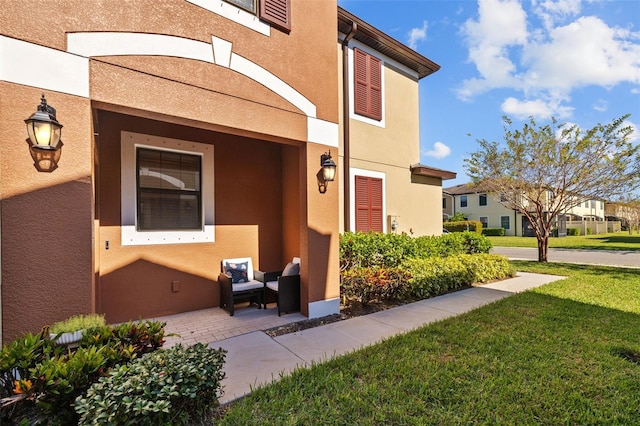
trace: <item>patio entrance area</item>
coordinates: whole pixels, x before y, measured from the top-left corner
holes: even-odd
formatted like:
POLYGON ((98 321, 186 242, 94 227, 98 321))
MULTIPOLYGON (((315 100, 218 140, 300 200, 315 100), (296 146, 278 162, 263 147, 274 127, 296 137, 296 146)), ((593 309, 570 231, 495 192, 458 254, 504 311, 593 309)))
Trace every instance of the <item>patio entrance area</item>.
POLYGON ((278 315, 276 304, 270 304, 267 309, 258 309, 254 306, 247 306, 248 302, 236 304, 234 316, 229 316, 228 312, 218 307, 210 308, 166 316, 152 318, 151 320, 166 322, 165 331, 167 335, 173 333, 178 335, 167 337, 163 348, 169 348, 179 343, 190 345, 197 343, 207 344, 232 337, 256 331, 264 330, 307 319, 304 315, 297 313, 278 315))

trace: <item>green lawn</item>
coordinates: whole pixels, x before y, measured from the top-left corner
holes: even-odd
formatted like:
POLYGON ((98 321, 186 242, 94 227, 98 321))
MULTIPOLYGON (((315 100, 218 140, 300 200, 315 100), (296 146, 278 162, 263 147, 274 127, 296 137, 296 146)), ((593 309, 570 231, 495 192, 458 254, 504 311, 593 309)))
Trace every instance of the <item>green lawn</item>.
MULTIPOLYGON (((583 236, 571 236, 560 238, 549 238, 549 248, 587 249, 618 250, 640 250, 640 235, 636 234, 630 235, 626 232, 604 234, 583 236)), ((519 237, 505 236, 503 237, 487 237, 495 247, 537 247, 537 239, 534 237, 519 237)))
POLYGON ((274 384, 259 389, 230 407, 220 424, 321 425, 428 425, 504 424, 509 425, 569 424, 640 424, 640 272, 631 269, 515 261, 516 269, 564 275, 568 278, 529 292, 521 293, 460 316, 441 321, 346 356, 296 372, 274 384))

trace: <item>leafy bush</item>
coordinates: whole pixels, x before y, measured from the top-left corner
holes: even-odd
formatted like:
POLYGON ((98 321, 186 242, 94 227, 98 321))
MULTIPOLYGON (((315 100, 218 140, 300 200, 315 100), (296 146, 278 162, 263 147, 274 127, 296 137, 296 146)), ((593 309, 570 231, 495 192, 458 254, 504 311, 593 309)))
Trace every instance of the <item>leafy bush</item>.
POLYGON ((167 350, 161 350, 145 355, 129 364, 111 370, 109 376, 101 378, 89 388, 85 396, 76 399, 76 411, 80 416, 80 424, 142 425, 173 424, 192 424, 193 420, 201 418, 216 405, 221 392, 221 382, 224 377, 223 367, 226 351, 211 349, 201 343, 190 347, 179 345, 167 350))
POLYGON ((403 264, 411 276, 406 291, 409 297, 413 299, 423 299, 435 296, 473 284, 513 276, 514 272, 506 258, 498 255, 482 254, 471 255, 464 254, 445 258, 408 259, 403 264))
POLYGON ((369 267, 346 270, 342 272, 340 289, 343 300, 355 300, 365 304, 375 300, 376 301, 402 299, 404 296, 405 283, 410 279, 410 275, 404 270, 400 268, 386 268, 369 267))
POLYGON ((407 258, 421 258, 435 256, 448 256, 460 254, 488 253, 492 246, 487 238, 474 232, 465 232, 435 236, 425 236, 414 238, 405 234, 361 233, 346 232, 340 236, 340 254, 341 270, 367 267, 390 268, 398 267, 407 258))
POLYGON ((567 228, 567 236, 580 236, 580 229, 578 228, 567 228))
POLYGON ((77 331, 106 325, 105 319, 103 315, 95 314, 89 314, 87 315, 79 315, 70 317, 62 321, 53 324, 50 329, 50 333, 55 334, 77 331))
POLYGON ((3 347, 0 353, 0 398, 4 402, 0 409, 0 422, 28 417, 33 418, 38 417, 51 423, 75 423, 76 415, 72 407, 73 401, 110 368, 118 364, 123 364, 145 353, 158 349, 164 342, 164 324, 153 320, 136 323, 131 322, 112 327, 107 325, 93 327, 86 329, 77 349, 69 350, 50 339, 47 326, 39 335, 28 334, 3 347))
POLYGON ((593 233, 593 229, 591 228, 586 228, 586 235, 592 235, 593 233))
POLYGON ((504 228, 486 228, 482 230, 482 235, 489 236, 504 236, 505 232, 504 228))
POLYGON ((475 232, 481 235, 482 229, 482 223, 479 221, 469 220, 464 221, 450 222, 444 222, 443 225, 444 229, 446 229, 450 232, 466 232, 464 231, 475 232))

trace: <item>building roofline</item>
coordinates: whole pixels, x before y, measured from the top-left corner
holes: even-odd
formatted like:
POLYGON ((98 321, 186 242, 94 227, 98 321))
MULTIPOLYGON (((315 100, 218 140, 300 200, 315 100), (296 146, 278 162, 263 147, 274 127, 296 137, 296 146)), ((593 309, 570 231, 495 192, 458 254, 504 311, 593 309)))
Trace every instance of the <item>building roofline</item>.
POLYGON ((410 166, 410 168, 412 175, 417 175, 421 176, 430 177, 440 178, 443 180, 452 179, 456 179, 457 173, 445 170, 431 167, 419 163, 410 166))
POLYGON ((379 52, 380 52, 406 66, 417 73, 419 79, 427 76, 439 70, 441 66, 400 42, 354 15, 339 6, 338 7, 338 31, 344 34, 348 34, 352 27, 352 23, 357 23, 357 30, 353 38, 379 52))

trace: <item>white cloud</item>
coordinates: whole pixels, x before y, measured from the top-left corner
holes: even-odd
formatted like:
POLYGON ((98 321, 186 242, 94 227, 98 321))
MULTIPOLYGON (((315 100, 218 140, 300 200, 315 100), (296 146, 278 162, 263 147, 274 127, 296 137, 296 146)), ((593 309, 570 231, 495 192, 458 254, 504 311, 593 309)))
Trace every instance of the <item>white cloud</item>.
MULTIPOLYGON (((634 32, 627 28, 611 26, 596 16, 579 16, 582 3, 578 0, 534 0, 531 4, 531 16, 527 16, 522 4, 515 0, 478 0, 478 17, 465 21, 462 30, 468 50, 468 60, 476 66, 477 75, 464 80, 457 90, 458 97, 463 100, 470 100, 480 94, 496 89, 509 89, 522 93, 523 100, 518 100, 512 95, 503 102, 503 112, 511 111, 514 115, 544 117, 551 113, 556 116, 565 117, 573 110, 568 106, 574 89, 590 86, 610 88, 622 83, 640 84, 640 32, 634 32), (536 28, 536 16, 542 21, 543 25, 536 28)), ((593 108, 606 108, 607 104, 599 103, 593 108)))
POLYGON ((521 101, 513 97, 509 97, 502 103, 501 108, 506 115, 515 117, 519 119, 525 119, 531 116, 542 119, 550 119, 551 117, 564 118, 571 116, 573 108, 561 105, 561 100, 557 99, 553 99, 546 101, 542 99, 538 99, 521 101))
POLYGON ((421 28, 415 28, 411 29, 409 33, 408 46, 412 49, 416 50, 418 42, 426 39, 428 25, 427 21, 423 21, 423 24, 421 28))
POLYGON ((448 146, 443 143, 438 141, 434 143, 434 148, 431 150, 424 151, 424 155, 438 159, 445 158, 451 154, 451 150, 448 146))
POLYGON ((640 127, 636 124, 635 123, 628 120, 625 120, 622 125, 621 128, 627 127, 631 127, 632 128, 632 132, 627 140, 632 143, 640 140, 640 127))
POLYGON ((546 29, 550 29, 559 21, 563 21, 568 18, 575 16, 580 13, 581 7, 581 0, 546 0, 540 1, 532 0, 532 7, 534 12, 542 21, 546 29))
POLYGON ((607 111, 608 107, 608 103, 607 101, 603 99, 599 99, 593 106, 593 109, 599 112, 603 112, 607 111))

